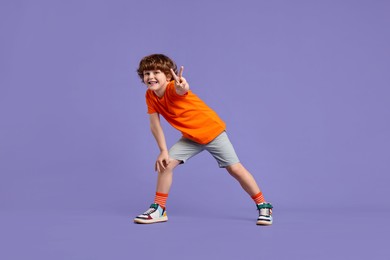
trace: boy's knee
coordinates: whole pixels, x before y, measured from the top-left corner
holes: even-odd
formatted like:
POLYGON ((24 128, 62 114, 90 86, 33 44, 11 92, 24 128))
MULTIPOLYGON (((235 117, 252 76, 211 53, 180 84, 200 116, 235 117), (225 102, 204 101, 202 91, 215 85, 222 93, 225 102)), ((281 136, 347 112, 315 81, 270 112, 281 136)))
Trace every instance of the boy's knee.
POLYGON ((175 159, 171 159, 169 163, 166 166, 164 171, 162 171, 162 173, 166 171, 173 171, 175 167, 176 168, 180 163, 181 162, 175 159))
POLYGON ((230 165, 226 167, 227 171, 232 175, 240 175, 244 169, 244 168, 241 163, 235 163, 237 164, 230 165))

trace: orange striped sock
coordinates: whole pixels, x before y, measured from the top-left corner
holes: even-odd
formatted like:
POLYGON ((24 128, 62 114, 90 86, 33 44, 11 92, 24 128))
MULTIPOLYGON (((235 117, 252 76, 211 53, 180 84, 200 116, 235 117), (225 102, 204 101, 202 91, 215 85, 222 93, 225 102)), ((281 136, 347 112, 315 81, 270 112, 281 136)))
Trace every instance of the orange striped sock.
POLYGON ((265 202, 264 196, 263 195, 261 191, 260 192, 252 196, 251 197, 256 204, 259 204, 265 202))
POLYGON ((160 205, 161 207, 165 208, 166 203, 168 196, 168 194, 156 192, 155 199, 154 198, 154 203, 156 203, 160 205))

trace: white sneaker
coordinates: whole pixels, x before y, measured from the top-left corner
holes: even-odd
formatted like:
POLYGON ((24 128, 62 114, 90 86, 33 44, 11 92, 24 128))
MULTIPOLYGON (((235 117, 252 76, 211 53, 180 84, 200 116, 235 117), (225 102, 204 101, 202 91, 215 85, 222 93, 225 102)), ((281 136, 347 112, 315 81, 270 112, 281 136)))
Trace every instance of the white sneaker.
POLYGON ((146 224, 148 224, 167 221, 168 219, 165 208, 161 207, 158 203, 153 203, 147 211, 142 214, 137 216, 134 220, 135 223, 146 224))

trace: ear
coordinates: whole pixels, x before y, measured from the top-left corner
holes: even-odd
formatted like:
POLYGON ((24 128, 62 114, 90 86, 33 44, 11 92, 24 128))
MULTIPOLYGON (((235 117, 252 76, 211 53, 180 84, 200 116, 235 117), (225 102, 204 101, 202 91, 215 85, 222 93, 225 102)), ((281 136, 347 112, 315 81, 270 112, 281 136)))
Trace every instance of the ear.
POLYGON ((170 82, 172 79, 172 75, 170 73, 165 77, 167 78, 167 82, 170 82))

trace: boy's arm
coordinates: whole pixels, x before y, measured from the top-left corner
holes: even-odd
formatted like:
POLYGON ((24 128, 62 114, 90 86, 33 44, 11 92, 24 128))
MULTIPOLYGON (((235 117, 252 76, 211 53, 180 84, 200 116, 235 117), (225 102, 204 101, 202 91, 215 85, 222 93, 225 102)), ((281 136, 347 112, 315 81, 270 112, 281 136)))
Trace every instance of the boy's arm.
POLYGON ((164 133, 160 123, 160 118, 158 113, 152 113, 154 114, 150 114, 150 127, 153 135, 157 143, 160 150, 160 153, 155 164, 155 170, 159 172, 160 172, 164 171, 166 167, 169 163, 169 156, 167 147, 164 133))

